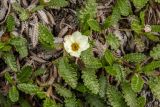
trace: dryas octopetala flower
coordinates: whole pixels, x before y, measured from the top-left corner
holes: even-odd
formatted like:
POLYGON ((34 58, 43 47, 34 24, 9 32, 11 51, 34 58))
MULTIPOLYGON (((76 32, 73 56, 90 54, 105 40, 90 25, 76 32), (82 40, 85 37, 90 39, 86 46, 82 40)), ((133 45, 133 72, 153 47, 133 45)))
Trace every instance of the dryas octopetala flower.
POLYGON ((67 35, 64 39, 64 47, 67 52, 72 56, 79 57, 82 51, 83 51, 89 48, 90 44, 89 46, 88 39, 88 37, 83 35, 78 31, 75 32, 71 35, 67 35))
POLYGON ((145 25, 144 30, 146 32, 151 32, 151 30, 152 30, 150 25, 145 25))

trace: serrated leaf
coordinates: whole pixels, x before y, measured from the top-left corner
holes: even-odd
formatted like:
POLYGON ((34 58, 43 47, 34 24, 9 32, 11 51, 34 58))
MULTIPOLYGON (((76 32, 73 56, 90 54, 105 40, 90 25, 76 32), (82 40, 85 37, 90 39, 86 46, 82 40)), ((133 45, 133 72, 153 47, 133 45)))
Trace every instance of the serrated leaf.
POLYGON ((66 83, 70 85, 72 88, 76 88, 77 84, 77 79, 78 81, 76 69, 72 67, 72 65, 68 63, 68 59, 67 58, 63 58, 59 61, 58 68, 59 70, 58 71, 59 75, 64 79, 66 83))
POLYGON ((150 79, 148 83, 149 83, 149 87, 150 87, 152 94, 153 92, 154 97, 158 99, 159 101, 160 99, 160 90, 159 92, 160 88, 159 85, 160 87, 160 78, 156 77, 158 78, 150 79))
POLYGON ((21 72, 18 73, 17 76, 18 81, 22 83, 27 82, 29 82, 30 78, 32 74, 32 67, 31 66, 27 66, 23 68, 22 68, 21 72))
POLYGON ((147 3, 149 0, 132 0, 133 3, 135 7, 139 10, 143 8, 147 3))
POLYGON ((5 53, 3 54, 5 62, 12 70, 16 72, 17 71, 17 67, 16 60, 13 54, 11 53, 5 53))
POLYGON ((136 95, 136 94, 132 89, 129 83, 123 83, 122 86, 122 90, 124 98, 127 103, 128 106, 131 107, 138 107, 138 101, 136 95))
POLYGON ((13 31, 13 30, 15 26, 15 21, 13 16, 9 15, 7 18, 6 23, 7 23, 6 28, 7 26, 7 31, 9 32, 13 31))
POLYGON ((151 31, 154 32, 160 32, 160 25, 151 25, 151 31))
POLYGON ((146 102, 146 98, 142 96, 138 98, 138 102, 139 106, 137 107, 145 107, 146 102))
POLYGON ((137 34, 142 33, 143 25, 140 24, 139 20, 135 19, 132 19, 131 24, 131 29, 137 33, 137 34))
POLYGON ((72 92, 66 88, 62 86, 61 86, 58 84, 53 85, 55 86, 56 91, 59 95, 64 97, 67 98, 71 98, 72 96, 72 92))
POLYGON ((87 104, 88 102, 90 106, 88 107, 105 107, 105 105, 103 101, 99 96, 95 95, 87 95, 86 98, 87 104))
POLYGON ((86 69, 82 71, 82 76, 84 84, 92 93, 97 94, 99 91, 99 87, 100 89, 99 84, 99 83, 96 75, 94 70, 92 69, 86 69))
POLYGON ((17 102, 19 99, 19 93, 16 87, 14 86, 12 86, 9 91, 9 97, 12 102, 17 102))
POLYGON ((127 0, 117 0, 117 4, 119 8, 121 15, 126 16, 128 16, 130 12, 131 9, 129 3, 131 3, 127 0))
POLYGON ((54 37, 48 28, 44 25, 40 23, 39 24, 38 26, 40 27, 38 27, 39 31, 39 40, 42 45, 43 46, 48 49, 53 49, 54 47, 54 37))
POLYGON ((118 20, 119 21, 121 17, 121 13, 119 12, 119 8, 116 4, 115 7, 113 9, 111 17, 110 26, 115 25, 117 22, 118 24, 118 20))
POLYGON ((44 74, 45 73, 45 69, 40 68, 34 72, 34 76, 39 76, 44 74))
POLYGON ((87 50, 82 52, 81 57, 81 58, 84 63, 86 68, 98 69, 98 68, 102 67, 102 64, 99 59, 94 57, 93 53, 91 48, 87 49, 87 50))
POLYGON ((23 99, 21 100, 20 98, 20 107, 31 107, 31 106, 27 100, 23 99))
POLYGON ((53 99, 47 98, 44 100, 43 107, 58 107, 56 103, 53 99))
POLYGON ((145 73, 150 73, 154 71, 155 69, 160 68, 160 61, 151 61, 153 62, 149 63, 142 68, 142 71, 145 73))
POLYGON ((100 87, 99 96, 102 98, 104 98, 106 93, 107 84, 107 80, 105 76, 101 75, 99 79, 99 83, 100 87))
POLYGON ((120 47, 120 43, 119 39, 113 34, 112 33, 108 34, 108 36, 106 37, 106 41, 108 44, 109 45, 110 45, 112 49, 116 50, 120 47))
POLYGON ((112 65, 115 60, 115 58, 113 54, 110 50, 106 50, 105 55, 105 60, 110 64, 108 65, 112 65))
POLYGON ((67 6, 68 5, 68 1, 64 0, 51 0, 47 5, 51 8, 55 8, 55 9, 67 6))
POLYGON ((150 56, 154 58, 155 59, 159 59, 160 57, 160 44, 157 45, 157 46, 153 48, 150 52, 150 56))
POLYGON ((22 59, 23 58, 27 56, 28 56, 27 42, 27 40, 25 38, 21 37, 14 37, 16 38, 12 38, 10 41, 10 44, 13 45, 15 46, 13 47, 15 47, 17 52, 19 52, 19 53, 22 59))
POLYGON ((65 101, 65 107, 77 107, 78 104, 76 103, 78 103, 75 97, 70 97, 72 98, 66 98, 65 101))
POLYGON ((11 84, 13 84, 14 83, 13 78, 13 76, 12 78, 8 72, 6 72, 5 75, 5 79, 11 84))
POLYGON ((91 19, 90 18, 87 22, 91 29, 95 31, 99 32, 101 29, 97 20, 91 19))
POLYGON ((120 90, 119 92, 115 87, 108 85, 107 88, 106 92, 107 96, 107 97, 109 101, 112 106, 113 107, 127 107, 125 101, 124 103, 124 98, 123 97, 121 92, 120 94, 120 90))
POLYGON ((36 94, 37 92, 41 92, 38 86, 33 84, 21 83, 23 84, 18 84, 17 86, 20 91, 21 89, 21 91, 26 93, 27 94, 36 94))
POLYGON ((143 62, 141 61, 145 60, 146 56, 144 54, 140 53, 129 53, 131 54, 127 54, 123 57, 125 61, 137 63, 143 62))
POLYGON ((142 77, 137 74, 136 74, 132 77, 131 82, 131 86, 133 90, 133 91, 138 92, 140 92, 143 87, 144 82, 142 78, 140 78, 142 77))

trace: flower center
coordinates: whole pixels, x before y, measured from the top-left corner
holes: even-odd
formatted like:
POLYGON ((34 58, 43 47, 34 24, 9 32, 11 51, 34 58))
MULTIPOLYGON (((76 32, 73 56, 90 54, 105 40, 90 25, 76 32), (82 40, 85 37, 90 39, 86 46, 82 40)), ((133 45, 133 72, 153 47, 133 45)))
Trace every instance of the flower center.
POLYGON ((78 51, 79 47, 80 48, 78 43, 74 42, 76 43, 72 43, 71 47, 73 51, 78 51))

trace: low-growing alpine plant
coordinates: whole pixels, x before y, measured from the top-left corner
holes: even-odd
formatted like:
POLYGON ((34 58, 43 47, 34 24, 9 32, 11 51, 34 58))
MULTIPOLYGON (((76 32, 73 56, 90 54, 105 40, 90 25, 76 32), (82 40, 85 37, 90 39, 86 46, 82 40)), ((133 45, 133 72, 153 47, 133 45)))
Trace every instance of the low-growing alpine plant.
MULTIPOLYGON (((4 81, 0 87, 0 107, 12 107, 16 106, 21 107, 97 107, 150 107, 147 106, 151 99, 160 100, 160 80, 159 76, 160 64, 160 50, 159 37, 160 27, 159 22, 155 23, 147 21, 148 10, 160 3, 160 0, 114 0, 111 2, 112 6, 111 11, 106 16, 104 21, 98 13, 101 13, 99 4, 103 4, 101 0, 84 0, 84 3, 82 7, 76 7, 76 21, 78 28, 61 32, 64 33, 61 37, 57 37, 57 28, 48 24, 43 21, 36 20, 36 31, 32 34, 36 35, 37 44, 33 46, 26 32, 28 30, 26 26, 24 29, 25 33, 20 33, 16 30, 21 26, 18 26, 17 18, 19 18, 20 23, 29 23, 32 19, 37 14, 39 10, 58 12, 61 10, 69 8, 74 0, 39 0, 37 5, 31 5, 30 8, 27 8, 16 1, 10 4, 11 6, 11 10, 5 21, 3 33, 0 37, 0 71, 0 79, 4 81), (39 50, 43 51, 42 54, 34 54, 39 50), (56 42, 57 38, 62 40, 62 42, 56 42), (13 17, 15 13, 19 17, 13 17), (47 54, 50 53, 50 55, 43 56, 43 54, 47 54), (151 95, 145 94, 149 92, 151 95)), ((59 25, 67 25, 62 22, 59 25)), ((48 19, 51 19, 48 14, 48 19)), ((158 14, 154 13, 159 17, 158 14)))

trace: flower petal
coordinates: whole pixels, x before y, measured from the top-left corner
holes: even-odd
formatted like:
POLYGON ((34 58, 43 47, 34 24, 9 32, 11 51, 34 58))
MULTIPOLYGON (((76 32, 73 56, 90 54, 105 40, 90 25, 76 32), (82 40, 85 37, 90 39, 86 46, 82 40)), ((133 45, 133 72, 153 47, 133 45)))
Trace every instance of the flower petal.
POLYGON ((76 51, 76 52, 73 51, 71 52, 70 53, 71 56, 80 57, 81 52, 80 51, 76 51))
POLYGON ((88 39, 88 37, 87 36, 83 36, 83 38, 79 40, 80 50, 83 51, 89 48, 90 44, 89 46, 88 39))

